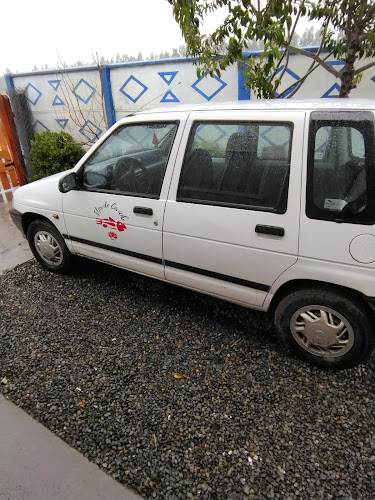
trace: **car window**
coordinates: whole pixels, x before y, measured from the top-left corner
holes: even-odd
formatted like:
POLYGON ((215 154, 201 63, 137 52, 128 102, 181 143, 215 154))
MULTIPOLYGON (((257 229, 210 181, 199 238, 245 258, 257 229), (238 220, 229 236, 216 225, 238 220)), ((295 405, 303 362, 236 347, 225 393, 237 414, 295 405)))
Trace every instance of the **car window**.
POLYGON ((159 197, 166 167, 177 128, 177 123, 159 123, 158 122, 127 125, 116 129, 85 163, 82 173, 82 181, 83 189, 153 197, 159 197))
POLYGON ((373 182, 374 172, 374 143, 372 118, 371 114, 360 112, 357 120, 353 120, 353 114, 331 113, 331 120, 326 113, 316 112, 312 114, 310 129, 306 212, 310 218, 368 223, 374 219, 374 193, 370 186, 373 182))
POLYGON ((182 168, 176 201, 229 206, 282 213, 286 211, 292 135, 293 126, 289 123, 245 122, 196 122, 192 128, 182 168))
POLYGON ((317 131, 315 139, 314 150, 314 156, 315 160, 324 160, 327 149, 328 139, 331 135, 331 127, 325 126, 321 126, 317 131))
POLYGON ((365 148, 364 137, 362 133, 358 130, 356 128, 350 127, 349 130, 350 130, 351 148, 351 153, 353 157, 364 159, 365 155, 365 148))

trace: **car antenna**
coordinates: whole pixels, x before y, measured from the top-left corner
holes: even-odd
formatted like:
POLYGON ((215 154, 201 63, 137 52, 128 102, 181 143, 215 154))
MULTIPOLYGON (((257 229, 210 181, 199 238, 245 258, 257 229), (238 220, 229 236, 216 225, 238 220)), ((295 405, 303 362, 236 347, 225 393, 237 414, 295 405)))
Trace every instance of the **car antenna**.
MULTIPOLYGON (((163 90, 163 92, 143 105, 135 111, 126 116, 129 117, 133 116, 137 113, 143 108, 152 102, 157 99, 165 93, 163 90)), ((169 90, 170 91, 177 87, 177 86, 181 84, 181 81, 180 81, 169 90)))

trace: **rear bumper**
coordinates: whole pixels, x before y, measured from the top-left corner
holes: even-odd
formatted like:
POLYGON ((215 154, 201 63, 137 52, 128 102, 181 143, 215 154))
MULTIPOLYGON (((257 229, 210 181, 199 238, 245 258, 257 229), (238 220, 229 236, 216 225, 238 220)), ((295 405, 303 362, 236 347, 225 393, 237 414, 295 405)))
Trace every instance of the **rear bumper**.
POLYGON ((12 208, 9 212, 13 222, 20 231, 21 231, 22 235, 26 238, 26 236, 23 229, 22 220, 22 213, 12 208))

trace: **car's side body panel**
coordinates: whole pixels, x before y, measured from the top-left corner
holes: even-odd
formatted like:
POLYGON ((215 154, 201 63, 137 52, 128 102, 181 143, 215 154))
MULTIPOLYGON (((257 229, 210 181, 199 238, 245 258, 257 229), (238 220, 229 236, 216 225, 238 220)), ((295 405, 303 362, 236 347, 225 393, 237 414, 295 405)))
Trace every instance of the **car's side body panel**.
POLYGON ((191 287, 204 292, 222 296, 250 306, 261 307, 272 284, 282 273, 296 262, 298 253, 298 244, 302 150, 305 114, 303 111, 291 112, 281 118, 280 113, 269 111, 264 115, 247 111, 221 112, 212 111, 211 113, 191 113, 177 160, 165 213, 163 244, 166 279, 174 283, 191 287), (248 208, 222 206, 176 200, 181 168, 191 128, 195 122, 200 121, 222 124, 236 122, 243 124, 262 123, 269 125, 287 122, 293 129, 293 143, 291 156, 287 210, 284 214, 248 208), (283 236, 255 232, 257 226, 283 229, 283 236))
POLYGON ((159 198, 149 198, 113 193, 98 192, 81 189, 62 194, 58 188, 58 182, 65 172, 20 188, 14 194, 13 207, 24 216, 28 214, 44 217, 52 223, 64 237, 71 252, 119 266, 258 309, 266 310, 278 289, 290 281, 301 280, 314 280, 347 287, 371 297, 375 296, 375 259, 363 263, 356 256, 364 253, 356 248, 362 244, 368 247, 367 253, 371 258, 372 239, 375 235, 374 224, 354 224, 314 219, 306 215, 306 193, 310 116, 316 106, 330 113, 343 107, 354 113, 361 110, 375 109, 375 105, 367 101, 353 101, 341 104, 337 102, 303 103, 296 101, 287 103, 275 102, 223 105, 196 108, 190 107, 140 113, 122 120, 109 130, 80 161, 73 170, 78 173, 118 127, 128 124, 158 121, 178 121, 178 128, 169 157, 159 198), (192 128, 198 120, 210 122, 245 121, 287 122, 293 125, 293 132, 287 206, 285 213, 188 202, 178 200, 178 191, 185 154, 192 128), (283 229, 284 235, 258 233, 254 230, 258 226, 283 229), (151 210, 152 215, 133 212, 136 207, 151 210), (357 254, 352 253, 355 246, 357 254))

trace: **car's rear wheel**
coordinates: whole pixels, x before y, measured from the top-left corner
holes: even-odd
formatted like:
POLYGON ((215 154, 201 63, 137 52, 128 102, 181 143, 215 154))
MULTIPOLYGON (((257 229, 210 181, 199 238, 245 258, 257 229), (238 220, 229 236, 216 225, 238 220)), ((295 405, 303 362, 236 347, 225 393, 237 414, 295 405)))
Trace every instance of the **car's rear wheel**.
POLYGON ((55 227, 47 221, 38 220, 31 223, 27 232, 27 236, 30 248, 38 262, 45 268, 50 271, 58 273, 67 273, 72 267, 73 261, 72 256, 67 247, 62 237, 55 227))
POLYGON ((374 346, 375 337, 373 333, 370 314, 365 304, 356 298, 346 297, 341 291, 314 288, 296 290, 283 298, 276 307, 274 320, 276 328, 284 342, 296 353, 301 357, 317 365, 329 368, 346 368, 355 366, 366 360, 370 355, 374 346))

